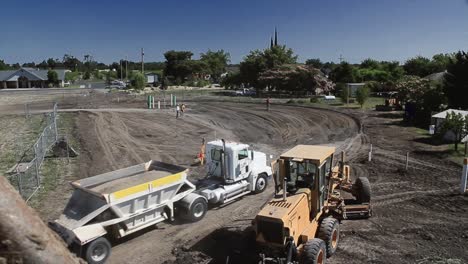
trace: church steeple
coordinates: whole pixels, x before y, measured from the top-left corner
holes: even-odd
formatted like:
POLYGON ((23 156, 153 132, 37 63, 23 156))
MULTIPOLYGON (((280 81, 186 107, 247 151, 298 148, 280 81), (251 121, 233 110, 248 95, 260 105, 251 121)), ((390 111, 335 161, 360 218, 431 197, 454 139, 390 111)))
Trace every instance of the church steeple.
POLYGON ((274 46, 278 46, 277 32, 277 28, 275 26, 275 33, 274 46))

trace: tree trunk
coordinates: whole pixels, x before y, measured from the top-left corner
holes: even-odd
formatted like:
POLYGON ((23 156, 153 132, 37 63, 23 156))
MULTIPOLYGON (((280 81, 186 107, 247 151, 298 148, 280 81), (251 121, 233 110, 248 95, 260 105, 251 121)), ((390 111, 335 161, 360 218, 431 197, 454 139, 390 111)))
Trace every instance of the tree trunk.
POLYGON ((9 183, 6 178, 0 175, 0 263, 72 263, 84 263, 72 255, 66 247, 64 242, 53 231, 49 229, 39 217, 37 213, 27 205, 15 189, 9 183))

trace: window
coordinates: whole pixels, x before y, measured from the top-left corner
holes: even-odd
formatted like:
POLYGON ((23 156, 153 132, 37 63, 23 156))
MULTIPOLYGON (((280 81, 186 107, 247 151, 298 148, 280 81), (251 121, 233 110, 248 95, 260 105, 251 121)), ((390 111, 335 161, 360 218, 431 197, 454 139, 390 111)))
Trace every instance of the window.
POLYGON ((221 150, 219 149, 212 149, 211 152, 211 160, 216 161, 221 161, 221 150))
POLYGON ((238 154, 238 160, 242 160, 243 159, 248 158, 248 150, 246 149, 242 150, 240 150, 238 154))
POLYGON ((293 185, 297 188, 302 188, 307 187, 305 188, 315 189, 315 180, 317 169, 316 165, 312 163, 306 162, 290 162, 290 174, 288 180, 289 183, 293 185))

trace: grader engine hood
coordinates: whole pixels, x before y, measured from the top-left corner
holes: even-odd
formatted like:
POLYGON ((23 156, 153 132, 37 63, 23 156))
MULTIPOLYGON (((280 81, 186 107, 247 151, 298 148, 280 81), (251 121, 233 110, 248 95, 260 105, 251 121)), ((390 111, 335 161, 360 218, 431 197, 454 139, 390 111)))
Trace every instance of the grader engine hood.
POLYGON ((262 243, 274 244, 281 246, 285 244, 286 238, 293 237, 297 244, 302 230, 306 227, 309 222, 310 215, 309 214, 310 210, 309 206, 310 202, 310 190, 306 189, 300 189, 296 194, 289 196, 288 195, 284 201, 281 192, 265 206, 256 217, 254 222, 256 233, 256 238, 257 242, 262 243))

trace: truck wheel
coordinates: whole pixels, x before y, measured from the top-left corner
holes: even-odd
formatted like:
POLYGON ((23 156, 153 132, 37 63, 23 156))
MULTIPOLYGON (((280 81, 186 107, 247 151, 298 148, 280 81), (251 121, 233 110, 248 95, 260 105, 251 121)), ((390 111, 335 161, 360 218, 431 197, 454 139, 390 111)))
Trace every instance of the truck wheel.
POLYGON ((110 255, 111 251, 111 245, 109 241, 105 238, 101 237, 89 243, 86 249, 85 254, 86 261, 90 264, 100 264, 105 263, 105 262, 110 255))
POLYGON ((365 177, 360 177, 355 180, 355 181, 353 185, 354 195, 359 203, 369 203, 371 199, 371 189, 369 180, 365 177))
POLYGON ((264 192, 267 186, 267 176, 264 175, 266 174, 259 174, 257 178, 257 180, 255 184, 255 188, 254 193, 258 194, 264 192))
POLYGON ((302 259, 301 263, 304 264, 324 264, 326 260, 326 246, 324 241, 318 238, 314 238, 314 239, 307 241, 303 248, 302 259))
POLYGON ((340 225, 338 220, 332 217, 328 217, 328 218, 323 219, 320 225, 318 232, 318 237, 324 241, 326 245, 327 258, 328 257, 330 257, 336 252, 338 245, 340 233, 340 225))
POLYGON ((205 216, 207 209, 207 204, 206 200, 200 197, 201 198, 197 198, 192 204, 189 210, 189 220, 192 222, 196 222, 200 220, 205 216))

